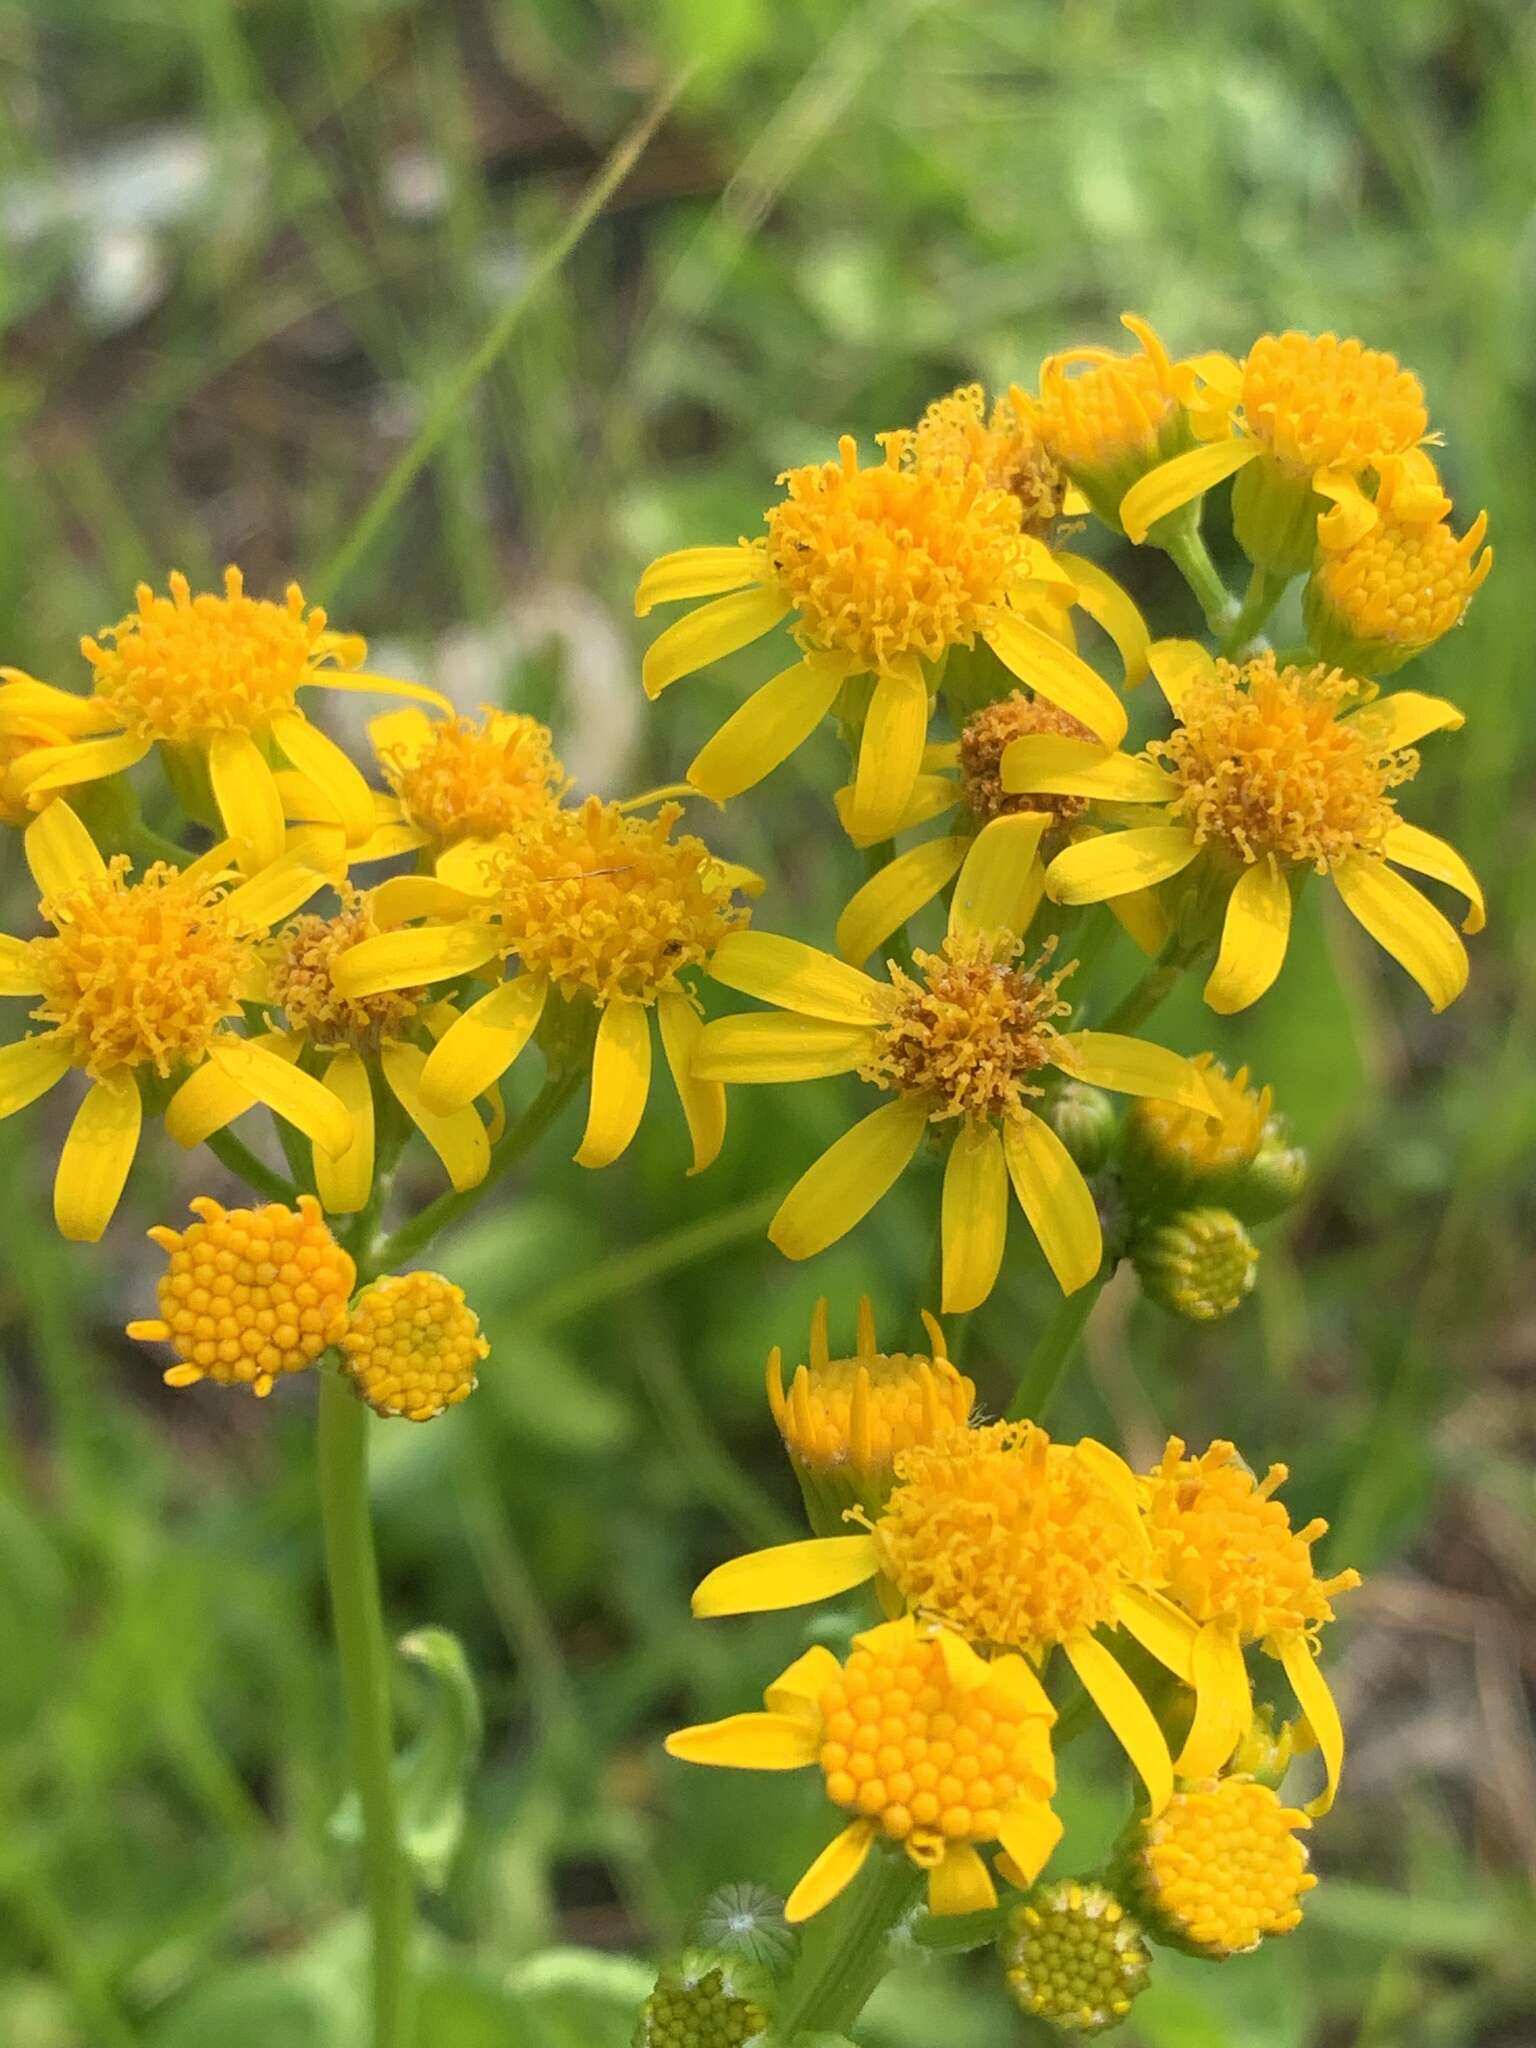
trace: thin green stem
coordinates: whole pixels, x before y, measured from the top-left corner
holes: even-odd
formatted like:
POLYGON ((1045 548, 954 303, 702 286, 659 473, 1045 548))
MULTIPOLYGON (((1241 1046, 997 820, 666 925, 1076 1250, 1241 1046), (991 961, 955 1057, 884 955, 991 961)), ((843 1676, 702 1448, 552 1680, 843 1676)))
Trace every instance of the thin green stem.
POLYGON ((1047 1323, 1021 1373, 1012 1398, 1005 1413, 1007 1419, 1041 1421, 1062 1380, 1094 1306, 1109 1276, 1105 1271, 1071 1294, 1063 1297, 1047 1323))
POLYGON ((1289 585, 1290 578, 1255 565, 1241 605, 1222 638, 1221 651, 1226 656, 1240 655, 1261 630, 1289 585))
POLYGON ((1101 1028, 1107 1031, 1124 1033, 1136 1030, 1161 1004, 1177 984, 1188 963, 1181 957, 1170 959, 1166 948, 1164 955, 1148 965, 1140 978, 1103 1021, 1101 1028))
POLYGON ((371 1942, 372 2048, 405 2048, 411 2038, 414 1899, 399 1839, 389 1667, 367 1490, 367 1410, 339 1374, 329 1369, 321 1375, 317 1463, 333 1623, 348 1724, 352 1774, 362 1816, 364 1873, 371 1942))
POLYGON ((527 1301, 520 1327, 526 1332, 555 1325, 617 1296, 629 1294, 667 1274, 757 1235, 765 1229, 782 1198, 777 1193, 753 1198, 716 1213, 686 1223, 629 1251, 605 1258, 601 1265, 557 1282, 527 1301))
POLYGON ((924 1880, 923 1873, 898 1851, 878 1846, 858 1881, 809 1925, 795 1968, 784 1991, 777 2015, 779 2032, 788 2040, 801 2033, 846 2033, 890 1967, 889 1935, 916 1900, 924 1880))
POLYGON ((1237 612, 1235 602, 1210 557, 1198 524, 1198 508, 1194 508, 1194 516, 1168 521, 1169 531, 1157 533, 1157 540, 1183 576, 1196 598, 1211 634, 1220 640, 1229 629, 1237 612))
POLYGON ((209 1150, 229 1171, 245 1181, 253 1190, 269 1199, 291 1206, 295 1202, 299 1191, 292 1182, 268 1166, 239 1138, 227 1129, 209 1134, 205 1141, 209 1150))

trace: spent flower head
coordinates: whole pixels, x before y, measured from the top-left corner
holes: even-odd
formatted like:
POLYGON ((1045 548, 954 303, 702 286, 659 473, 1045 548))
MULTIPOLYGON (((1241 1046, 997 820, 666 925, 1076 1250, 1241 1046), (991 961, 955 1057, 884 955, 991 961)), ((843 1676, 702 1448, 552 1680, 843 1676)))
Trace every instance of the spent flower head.
POLYGON ((1009 1913, 998 1945, 1009 1992, 1021 2009, 1066 2033, 1090 2036, 1120 2024, 1150 1980, 1150 1957, 1142 1930, 1113 1891, 1096 1880, 1063 1879, 1035 1885, 1009 1913))

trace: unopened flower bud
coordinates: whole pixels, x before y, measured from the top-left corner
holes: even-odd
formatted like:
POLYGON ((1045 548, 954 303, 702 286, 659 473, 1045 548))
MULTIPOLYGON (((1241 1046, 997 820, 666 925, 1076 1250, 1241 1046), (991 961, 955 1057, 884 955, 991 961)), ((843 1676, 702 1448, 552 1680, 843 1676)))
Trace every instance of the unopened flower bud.
POLYGON ((1126 1843, 1132 1902, 1154 1938, 1208 1959, 1221 1959, 1256 1948, 1263 1938, 1292 1931, 1302 1920, 1301 1901, 1318 1880, 1308 1872, 1306 1851, 1296 1832, 1311 1825, 1302 1812, 1285 1807, 1273 1789, 1245 1776, 1229 1775, 1180 1789, 1157 1818, 1135 1822, 1126 1843))
POLYGON ((1136 1243, 1132 1256, 1145 1295, 1172 1313, 1196 1321, 1214 1321, 1232 1313, 1253 1288, 1260 1253, 1237 1218, 1225 1209, 1204 1208, 1183 1211, 1146 1232, 1136 1243))
POLYGON ((1271 1114, 1271 1090, 1251 1086, 1246 1065, 1231 1076, 1209 1051, 1195 1056, 1190 1063, 1201 1071, 1212 1105, 1207 1115, 1180 1103, 1148 1097, 1134 1098, 1126 1112, 1120 1158, 1129 1191, 1143 1213, 1155 1213, 1196 1201, 1226 1201, 1251 1167, 1263 1145, 1271 1114))
POLYGON ((1249 1727, 1233 1752, 1229 1768, 1231 1775, 1250 1777, 1273 1790, 1277 1790, 1295 1756, 1315 1746, 1310 1730, 1305 1723, 1280 1722, 1277 1727, 1274 1710, 1266 1704, 1256 1709, 1249 1727))
POLYGON ((1023 2011, 1046 2020, 1064 2032, 1091 2035, 1119 2024, 1149 1980, 1150 1958, 1141 1929, 1112 1891, 1097 1881, 1062 1880, 1034 1886, 1010 1914, 998 1946, 1011 1995, 1023 2011))
POLYGON ((740 2048, 765 2040, 770 2017, 762 1998, 765 1988, 750 1967, 704 1953, 689 1952, 662 1971, 655 1988, 642 2007, 633 2039, 633 2048, 740 2048))
POLYGON ((794 1951, 796 1938, 784 1917, 782 1898, 760 1885, 747 1881, 724 1885, 710 1895, 699 1912, 693 1931, 693 1945, 717 1956, 751 1964, 771 1974, 779 1971, 794 1951))
POLYGON ((1104 1166, 1114 1145, 1119 1119, 1110 1097, 1101 1090, 1081 1082, 1069 1082, 1058 1091, 1049 1108, 1048 1119, 1074 1161, 1085 1174, 1095 1173, 1104 1166))
POLYGON ((1290 1144, 1281 1120, 1271 1117, 1258 1153, 1226 1194, 1235 1212, 1247 1223, 1260 1223, 1280 1214, 1297 1202, 1305 1190, 1309 1174, 1309 1159, 1304 1149, 1290 1144))

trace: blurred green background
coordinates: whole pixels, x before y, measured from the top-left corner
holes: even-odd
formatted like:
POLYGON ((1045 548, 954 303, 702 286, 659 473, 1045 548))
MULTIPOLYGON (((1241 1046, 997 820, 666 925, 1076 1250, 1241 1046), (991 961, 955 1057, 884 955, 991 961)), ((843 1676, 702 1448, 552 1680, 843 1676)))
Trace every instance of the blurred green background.
MULTIPOLYGON (((1330 1643, 1353 1746, 1344 1799, 1313 1839, 1322 1884, 1299 1934, 1221 1969, 1168 1964, 1122 2037, 1150 2048, 1527 2048, 1536 2036, 1533 1437, 1536 880, 1529 633, 1536 302, 1535 14, 1516 0, 1266 0, 1191 11, 1160 0, 875 0, 39 0, 0 6, 1 618, 3 659, 78 686, 76 643, 176 564, 204 583, 232 558, 267 592, 292 573, 397 671, 549 715, 578 778, 615 795, 675 777, 735 692, 699 680, 644 708, 628 594, 653 552, 753 530, 777 470, 904 419, 961 378, 1031 381, 1046 348, 1114 338, 1121 307, 1141 309, 1178 349, 1237 348, 1267 326, 1333 327, 1397 351, 1426 381, 1461 524, 1486 502, 1502 562, 1467 622, 1410 679, 1466 705, 1466 732, 1430 745, 1411 815, 1458 840, 1486 878, 1492 909, 1467 996, 1442 1018, 1314 892, 1279 990, 1219 1038, 1194 1006, 1168 1012, 1170 1035, 1249 1058, 1318 1162, 1310 1199, 1266 1245, 1257 1297, 1209 1332, 1113 1291, 1054 1424, 1148 1455, 1169 1428, 1293 1464, 1292 1505, 1334 1520, 1324 1558, 1369 1570, 1330 1643), (689 65, 697 67, 630 173, 564 255, 554 242, 618 141, 689 65)), ((917 1340, 938 1190, 921 1175, 813 1270, 788 1267, 760 1236, 770 1202, 846 1118, 854 1085, 736 1093, 725 1156, 698 1181, 665 1083, 636 1148, 601 1177, 572 1167, 574 1112, 531 1167, 436 1255, 482 1311, 495 1349, 476 1400, 427 1430, 376 1430, 377 1506, 392 1623, 455 1629, 481 1681, 487 1726, 462 1849, 430 1910, 432 1967, 421 2038, 433 2048, 621 2048, 650 1970, 710 1886, 744 1876, 786 1885, 821 1838, 814 1788, 668 1766, 662 1728, 745 1705, 800 1640, 796 1622, 690 1623, 686 1589, 720 1555, 797 1531, 796 1504, 760 1395, 769 1344, 797 1355, 819 1290, 845 1332, 866 1287, 893 1348, 917 1340)), ((8 2048, 356 2048, 354 1874, 329 1829, 343 1770, 313 1503, 313 1385, 256 1404, 216 1389, 172 1396, 120 1325, 149 1306, 144 1226, 230 1184, 212 1161, 151 1144, 100 1249, 60 1245, 46 1203, 63 1104, 6 1123, 0 1492, 0 2041, 8 2048)), ((825 803, 840 763, 829 739, 703 829, 774 878, 761 918, 823 941, 859 873, 825 803)), ((867 2026, 878 2048, 984 2048, 1019 2031, 981 1961, 907 1969, 867 2026)), ((1018 1226, 1007 1278, 974 1328, 969 1364, 997 1405, 1052 1296, 1018 1226)), ((1194 630, 1194 609, 1163 561, 1102 547, 1164 629, 1194 630)), ((0 875, 10 929, 29 916, 19 846, 7 834, 0 875)), ((771 672, 763 647, 725 666, 737 685, 771 672)), ((430 1688, 403 1670, 405 1710, 431 1713, 430 1688)), ((1218 504, 1212 546, 1237 574, 1218 504)))

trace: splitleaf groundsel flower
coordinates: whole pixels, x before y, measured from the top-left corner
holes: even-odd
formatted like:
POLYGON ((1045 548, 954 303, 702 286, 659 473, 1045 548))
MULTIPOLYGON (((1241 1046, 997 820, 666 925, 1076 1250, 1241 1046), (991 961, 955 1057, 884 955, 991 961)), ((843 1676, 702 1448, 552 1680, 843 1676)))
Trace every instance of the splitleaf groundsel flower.
POLYGON ((1210 1101, 1203 1114, 1178 1103, 1146 1097, 1135 1099, 1126 1114, 1121 1152, 1136 1193, 1168 1199, 1198 1195, 1209 1200, 1224 1197, 1241 1181, 1263 1145, 1273 1114, 1273 1090, 1252 1087, 1246 1065, 1231 1076, 1211 1052, 1194 1055, 1191 1062, 1201 1073, 1210 1101))
MULTIPOLYGON (((896 1457, 896 1485, 865 1533, 814 1539, 753 1553, 720 1566, 697 1587, 692 1606, 699 1617, 774 1610, 828 1598, 878 1577, 882 1598, 981 1647, 1021 1654, 1037 1669, 1059 1648, 1140 1773, 1154 1810, 1166 1802, 1174 1786, 1170 1755, 1158 1721, 1100 1632, 1127 1626, 1151 1653, 1188 1678, 1193 1627, 1155 1588, 1158 1577, 1136 1480, 1122 1460, 1094 1440, 1054 1445, 1045 1432, 1028 1423, 1001 1423, 954 1432, 896 1457)), ((1019 1860, 1025 1885, 1039 1870, 1019 1860)))
POLYGON ((464 840, 493 840, 516 830, 563 796, 570 782, 554 752, 550 730, 529 715, 486 706, 478 718, 431 719, 414 706, 386 713, 370 721, 370 736, 384 776, 397 803, 403 823, 433 855, 464 840))
POLYGON ((462 1289, 438 1274, 425 1270, 377 1279, 360 1293, 339 1341, 344 1371, 361 1397, 380 1415, 425 1423, 468 1398, 476 1386, 476 1366, 490 1353, 475 1313, 468 1306, 462 1289))
POLYGON ((734 894, 756 880, 720 861, 693 835, 672 836, 681 807, 668 803, 649 819, 593 798, 577 809, 547 807, 501 843, 465 842, 439 861, 437 878, 408 878, 391 901, 444 911, 454 922, 392 930, 362 941, 334 964, 335 986, 355 998, 447 980, 515 956, 519 969, 468 1008, 444 1033, 421 1071, 421 1101, 437 1116, 453 1116, 500 1079, 531 1039, 551 999, 596 1007, 597 1025, 588 1120, 577 1158, 583 1166, 603 1167, 623 1154, 648 1101, 651 1071, 650 1011, 656 1011, 663 1046, 691 1132, 696 1172, 716 1157, 725 1129, 724 1089, 693 1072, 693 1054, 702 1019, 682 974, 711 967, 718 946, 749 916, 734 894))
POLYGON ((23 1109, 75 1067, 90 1083, 61 1152, 54 1190, 55 1219, 66 1238, 95 1242, 114 1212, 135 1155, 144 1117, 144 1088, 180 1080, 166 1112, 174 1120, 184 1090, 198 1091, 208 1067, 281 1115, 323 1149, 339 1155, 351 1142, 350 1117, 334 1095, 265 1046, 230 1029, 244 999, 260 995, 259 943, 273 919, 286 915, 323 885, 324 877, 301 863, 284 860, 230 892, 223 885, 223 848, 182 870, 157 862, 135 882, 124 854, 105 861, 69 805, 55 800, 26 828, 25 849, 51 935, 25 940, 0 934, 0 994, 37 998, 32 1016, 48 1029, 0 1049, 0 1117, 23 1109))
POLYGON ((17 763, 43 749, 62 747, 91 732, 96 715, 92 701, 63 692, 14 668, 0 667, 0 824, 21 828, 49 801, 68 792, 59 788, 39 792, 29 804, 23 779, 12 773, 17 763))
POLYGON ((1066 1879, 1037 1885, 1009 1913, 999 1947, 1009 1991, 1018 2007, 1068 2033, 1094 2035, 1120 2023, 1150 1979, 1150 1958, 1143 1931, 1105 1884, 1088 1880, 1066 1879))
POLYGON ((631 2048, 766 2048, 769 2020, 761 1974, 733 1961, 705 1953, 685 1955, 662 1970, 654 1990, 642 2005, 631 2048))
POLYGON ((1233 1775, 1182 1788, 1160 1814, 1136 1825, 1130 1869, 1137 1904, 1157 1938, 1198 1955, 1219 1960, 1256 1948, 1263 1938, 1291 1932, 1302 1920, 1302 1901, 1318 1880, 1307 1869, 1307 1852, 1297 1833, 1311 1826, 1307 1814, 1284 1806, 1274 1790, 1247 1777, 1233 1775))
POLYGON ((211 1197, 197 1197, 189 1206, 198 1220, 180 1232, 160 1225, 147 1234, 167 1255, 167 1270, 157 1284, 159 1318, 130 1322, 126 1333, 137 1341, 170 1343, 181 1361, 162 1375, 167 1385, 184 1388, 208 1378, 222 1385, 247 1386, 260 1398, 269 1394, 278 1377, 307 1369, 347 1330, 349 1296, 357 1278, 352 1258, 335 1242, 314 1196, 300 1195, 296 1209, 273 1203, 260 1208, 227 1210, 211 1197))
POLYGON ((1132 1258, 1144 1295, 1173 1314, 1194 1321, 1214 1321, 1233 1313, 1252 1290, 1257 1276, 1259 1252, 1238 1218, 1228 1211, 1210 1206, 1180 1211, 1138 1235, 1133 1248, 1132 1258))
POLYGON ((1160 820, 1066 848, 1048 869, 1047 890, 1057 902, 1082 905, 1149 888, 1183 872, 1203 854, 1226 899, 1219 951, 1204 991, 1207 1003, 1223 1014, 1245 1009, 1269 988, 1282 968, 1289 936, 1293 888, 1309 870, 1329 875, 1354 918, 1419 982, 1437 1011, 1460 995, 1469 972, 1465 948, 1449 922, 1391 864, 1408 868, 1459 890, 1470 906, 1462 929, 1475 933, 1486 921, 1481 888, 1463 858, 1445 841, 1399 819, 1392 792, 1418 772, 1414 743, 1429 733, 1463 724, 1463 713, 1445 700, 1406 690, 1375 698, 1372 686, 1323 666, 1279 668, 1272 653, 1238 664, 1213 658, 1195 642, 1163 640, 1152 647, 1152 668, 1177 720, 1170 737, 1137 756, 1107 756, 1067 740, 1023 739, 1009 749, 1002 768, 1006 787, 1088 795, 1119 806, 1155 807, 1160 820))
POLYGON ((1056 1787, 1049 1734, 1055 1712, 1025 1659, 1009 1654, 985 1661, 958 1636, 907 1616, 856 1636, 845 1665, 823 1646, 808 1651, 765 1692, 765 1710, 677 1732, 666 1742, 669 1755, 695 1763, 760 1770, 821 1769, 827 1798, 851 1818, 796 1886, 784 1908, 791 1923, 807 1919, 834 1900, 860 1871, 878 1841, 893 1845, 927 1876, 927 1904, 936 1915, 984 1910, 996 1904, 996 1890, 979 1848, 997 1842, 1029 1882, 1042 1867, 1062 1830, 1048 1803, 1056 1787))
POLYGON ((94 672, 94 695, 87 701, 54 692, 67 706, 90 705, 90 726, 64 746, 43 747, 14 766, 13 773, 31 801, 54 789, 100 780, 131 768, 159 744, 173 772, 207 781, 240 865, 249 872, 274 862, 284 849, 284 806, 266 749, 274 747, 333 803, 350 846, 361 847, 376 829, 375 801, 356 765, 306 718, 297 701, 300 689, 319 687, 411 696, 449 709, 438 693, 412 683, 360 672, 367 645, 359 636, 331 631, 324 610, 307 608, 298 584, 290 584, 282 604, 247 596, 238 567, 225 570, 223 594, 193 593, 185 575, 172 573, 168 598, 140 584, 133 613, 80 645, 94 672))
POLYGON ((1493 549, 1483 545, 1489 521, 1483 511, 1459 539, 1447 519, 1411 523, 1383 513, 1367 532, 1341 546, 1321 545, 1304 593, 1303 612, 1308 639, 1322 659, 1361 676, 1382 677, 1393 673, 1461 623, 1471 599, 1493 568, 1493 549))
POLYGON ((1199 1108, 1207 1100, 1199 1075, 1177 1054, 1120 1034, 1063 1029, 1070 1007, 1060 992, 1071 965, 1051 971, 1048 951, 1026 965, 1014 937, 1027 920, 1033 861, 1045 818, 1030 814, 1001 819, 975 841, 956 882, 945 943, 937 954, 918 953, 914 976, 891 963, 884 982, 797 941, 760 933, 733 933, 720 947, 710 968, 714 980, 779 1006, 782 1013, 714 1019, 701 1033, 694 1071, 718 1083, 805 1080, 852 1071, 895 1098, 847 1131, 797 1182, 770 1225, 770 1239, 789 1257, 801 1259, 827 1248, 863 1218, 896 1182, 931 1129, 949 1142, 942 1203, 943 1311, 966 1312, 988 1297, 1001 1264, 1007 1228, 1008 1180, 1064 1292, 1086 1285, 1102 1262, 1102 1235, 1093 1197, 1064 1145, 1038 1111, 1049 1070, 1121 1091, 1178 1097, 1199 1108))
POLYGON ((1343 1732, 1336 1706, 1318 1663, 1317 1631, 1334 1618, 1332 1598, 1361 1583, 1353 1568, 1320 1579, 1312 1566, 1311 1545, 1328 1530, 1320 1518, 1294 1530, 1285 1506, 1274 1497, 1288 1468, 1275 1464, 1257 1481, 1230 1442, 1216 1441, 1199 1457, 1186 1456, 1184 1442, 1171 1437, 1159 1464, 1145 1481, 1146 1517, 1163 1594, 1193 1623, 1184 1675, 1195 1690, 1197 1714, 1177 1766, 1184 1777, 1203 1777, 1220 1770, 1253 1723, 1253 1708, 1243 1649, 1255 1643, 1280 1661, 1317 1741, 1327 1773, 1327 1786, 1308 1811, 1325 1812, 1332 1803, 1343 1761, 1343 1732))
POLYGON ((837 461, 788 471, 785 497, 765 514, 766 536, 734 547, 694 548, 663 556, 648 567, 637 590, 636 612, 643 617, 658 603, 712 596, 714 601, 667 627, 646 653, 642 678, 649 696, 757 639, 790 615, 803 658, 758 690, 734 713, 688 768, 690 783, 720 802, 757 783, 816 729, 853 678, 871 678, 847 823, 872 840, 889 834, 907 805, 922 765, 936 666, 951 649, 986 643, 1006 669, 1086 724, 1107 746, 1117 744, 1128 723, 1118 696, 1038 616, 1060 616, 1076 599, 1076 589, 1040 542, 1024 531, 1020 500, 988 485, 979 469, 922 468, 913 462, 910 432, 883 435, 883 461, 862 467, 853 438, 843 437, 837 461))

